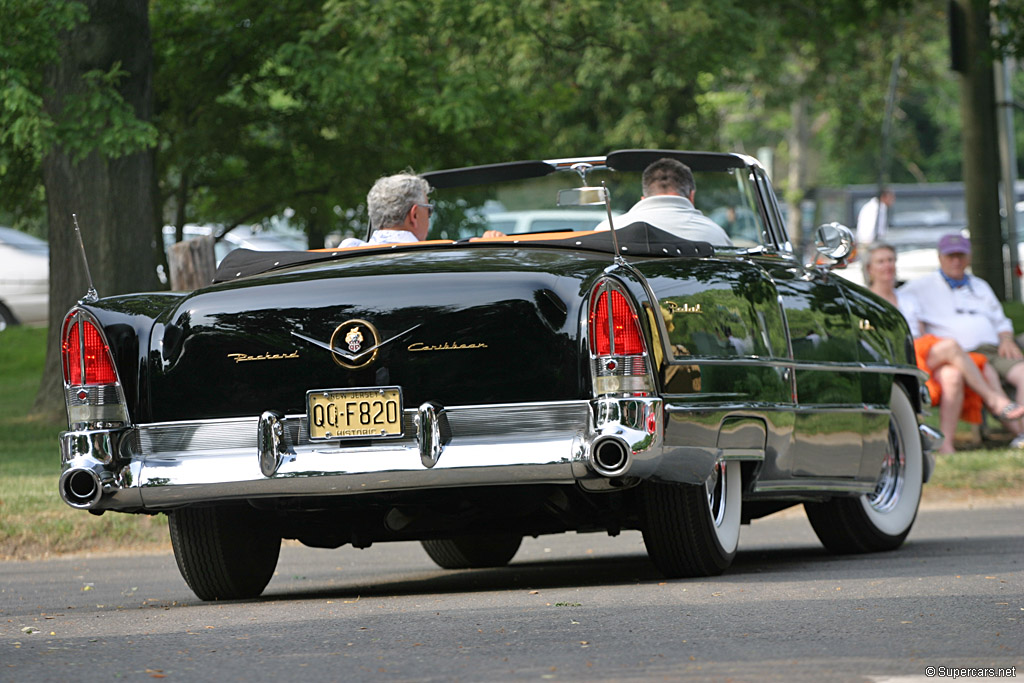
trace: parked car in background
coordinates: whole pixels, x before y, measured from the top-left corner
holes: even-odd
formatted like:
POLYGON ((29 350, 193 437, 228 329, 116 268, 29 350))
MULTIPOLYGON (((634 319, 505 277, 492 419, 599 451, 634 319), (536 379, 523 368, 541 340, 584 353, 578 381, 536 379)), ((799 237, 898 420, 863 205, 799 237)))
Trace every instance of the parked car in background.
MULTIPOLYGON (((896 265, 898 278, 901 283, 915 280, 925 275, 935 272, 939 267, 936 237, 936 244, 921 247, 909 248, 896 248, 897 261, 896 265)), ((864 259, 859 257, 843 268, 833 271, 849 281, 861 285, 866 286, 865 278, 863 269, 864 259)), ((1024 264, 1024 242, 1018 242, 1018 264, 1024 264)), ((1009 265, 1008 258, 1008 249, 1004 244, 1003 251, 1004 264, 1009 265)), ((952 233, 958 232, 969 239, 969 232, 965 230, 949 230, 952 233)), ((1024 221, 1024 216, 1019 216, 1017 221, 1024 221)), ((1024 292, 1024 278, 1020 284, 1024 292)))
MULTIPOLYGON (((223 235, 214 245, 216 262, 220 263, 226 255, 235 249, 242 248, 257 251, 304 250, 308 249, 308 240, 304 234, 297 230, 281 228, 264 228, 257 223, 256 225, 240 225, 223 235)), ((210 225, 186 224, 183 229, 185 240, 207 235, 217 236, 225 226, 210 225)), ((163 231, 165 249, 169 249, 175 239, 175 226, 165 225, 163 231)))
MULTIPOLYGON (((969 237, 969 228, 963 182, 891 184, 895 200, 889 211, 889 225, 884 241, 894 247, 897 255, 897 272, 900 281, 911 281, 938 269, 937 243, 941 235, 958 232, 969 237)), ((865 203, 878 193, 878 185, 852 185, 842 188, 823 188, 816 191, 814 197, 818 217, 822 222, 835 221, 848 225, 855 225, 858 213, 865 203)), ((847 267, 834 272, 855 283, 864 285, 863 262, 858 256, 847 267)), ((1024 263, 1024 216, 1024 201, 1018 201, 1015 206, 1018 237, 1018 263, 1024 263)), ((1017 181, 1017 199, 1024 197, 1024 181, 1017 181)), ((1004 263, 1009 261, 1008 249, 1004 245, 1004 263)))
MULTIPOLYGON (((639 529, 654 565, 668 577, 715 575, 728 569, 737 551, 741 524, 801 504, 821 542, 834 553, 894 550, 910 532, 931 466, 931 435, 919 422, 924 374, 916 367, 907 323, 893 306, 794 254, 768 175, 758 162, 744 155, 626 149, 604 155, 428 172, 436 215, 482 216, 484 205, 625 212, 638 195, 643 168, 664 156, 678 159, 694 169, 698 207, 708 215, 732 206, 744 220, 731 222, 749 243, 726 246, 685 240, 641 222, 614 230, 529 233, 476 241, 452 239, 304 252, 235 251, 225 256, 214 285, 191 292, 118 296, 73 306, 61 328, 69 429, 59 437, 63 469, 57 487, 68 505, 95 513, 167 514, 174 553, 185 582, 203 600, 255 597, 274 575, 282 538, 320 548, 414 539, 444 569, 488 567, 508 564, 525 536, 639 529)), ((841 262, 853 239, 845 227, 821 226, 820 253, 841 262)))
POLYGON ((591 230, 608 217, 603 209, 593 210, 563 209, 561 210, 541 210, 492 212, 483 214, 489 229, 497 230, 506 234, 516 234, 567 231, 582 231, 591 230))
POLYGON ((11 228, 0 226, 0 331, 9 325, 23 324, 32 325, 46 325, 48 317, 49 273, 49 247, 46 241, 11 228))

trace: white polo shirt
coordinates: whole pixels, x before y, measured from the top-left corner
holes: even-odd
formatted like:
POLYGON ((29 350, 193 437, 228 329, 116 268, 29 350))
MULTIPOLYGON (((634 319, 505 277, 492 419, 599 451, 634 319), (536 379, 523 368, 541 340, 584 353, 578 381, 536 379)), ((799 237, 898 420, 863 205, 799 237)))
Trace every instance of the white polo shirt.
MULTIPOLYGON (((676 195, 656 195, 639 200, 627 213, 615 217, 614 222, 618 229, 637 222, 645 222, 653 226, 682 238, 697 241, 705 241, 718 246, 731 246, 732 242, 724 229, 693 206, 689 199, 676 195)), ((603 221, 594 230, 608 230, 608 221, 603 221)))
POLYGON ((373 232, 370 237, 370 241, 365 241, 358 238, 347 238, 340 243, 338 248, 346 248, 350 247, 376 244, 399 243, 410 243, 419 241, 417 237, 409 231, 393 229, 381 229, 373 232))
POLYGON ((938 271, 917 280, 907 283, 898 290, 901 303, 905 296, 913 299, 913 309, 925 332, 944 338, 953 338, 967 351, 973 350, 983 344, 999 344, 999 333, 1013 331, 1012 323, 1003 311, 1002 306, 986 281, 968 274, 968 285, 953 289, 938 271))

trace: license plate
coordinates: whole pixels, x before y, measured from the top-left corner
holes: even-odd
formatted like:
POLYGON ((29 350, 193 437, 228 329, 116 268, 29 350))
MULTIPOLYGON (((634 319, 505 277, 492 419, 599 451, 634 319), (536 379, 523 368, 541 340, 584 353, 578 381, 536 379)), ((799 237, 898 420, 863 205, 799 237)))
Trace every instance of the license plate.
POLYGON ((311 440, 342 439, 347 438, 394 437, 403 435, 402 404, 400 387, 379 387, 375 388, 316 390, 307 393, 307 403, 309 434, 311 440))

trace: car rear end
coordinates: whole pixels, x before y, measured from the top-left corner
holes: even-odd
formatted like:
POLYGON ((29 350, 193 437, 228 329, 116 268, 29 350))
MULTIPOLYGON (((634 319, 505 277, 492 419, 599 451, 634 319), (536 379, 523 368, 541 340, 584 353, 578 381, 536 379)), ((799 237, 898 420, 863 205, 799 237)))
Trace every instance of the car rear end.
POLYGON ((108 334, 124 334, 122 319, 98 308, 77 307, 64 322, 65 380, 71 429, 61 437, 66 468, 60 490, 69 505, 92 509, 160 510, 180 505, 242 499, 341 495, 380 491, 535 483, 581 484, 600 488, 650 469, 644 458, 659 451, 661 412, 639 308, 626 280, 607 275, 607 257, 518 248, 470 258, 455 251, 407 250, 386 260, 352 257, 341 263, 294 268, 202 290, 153 315, 151 331, 140 335, 142 349, 111 350, 108 334))

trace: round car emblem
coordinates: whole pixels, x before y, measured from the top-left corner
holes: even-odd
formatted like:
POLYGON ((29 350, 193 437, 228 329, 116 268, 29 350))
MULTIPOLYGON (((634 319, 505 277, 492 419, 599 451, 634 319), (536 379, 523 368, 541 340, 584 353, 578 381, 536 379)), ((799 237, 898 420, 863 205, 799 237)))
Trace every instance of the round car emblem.
POLYGON ((380 342, 380 337, 376 328, 367 321, 359 319, 352 319, 341 324, 333 332, 330 341, 332 349, 332 357, 337 364, 348 369, 357 369, 370 364, 375 360, 380 342), (342 355, 338 350, 347 350, 350 355, 342 355))
POLYGON ((360 350, 363 337, 357 325, 356 327, 351 328, 345 336, 345 341, 347 342, 349 350, 354 353, 360 350))

